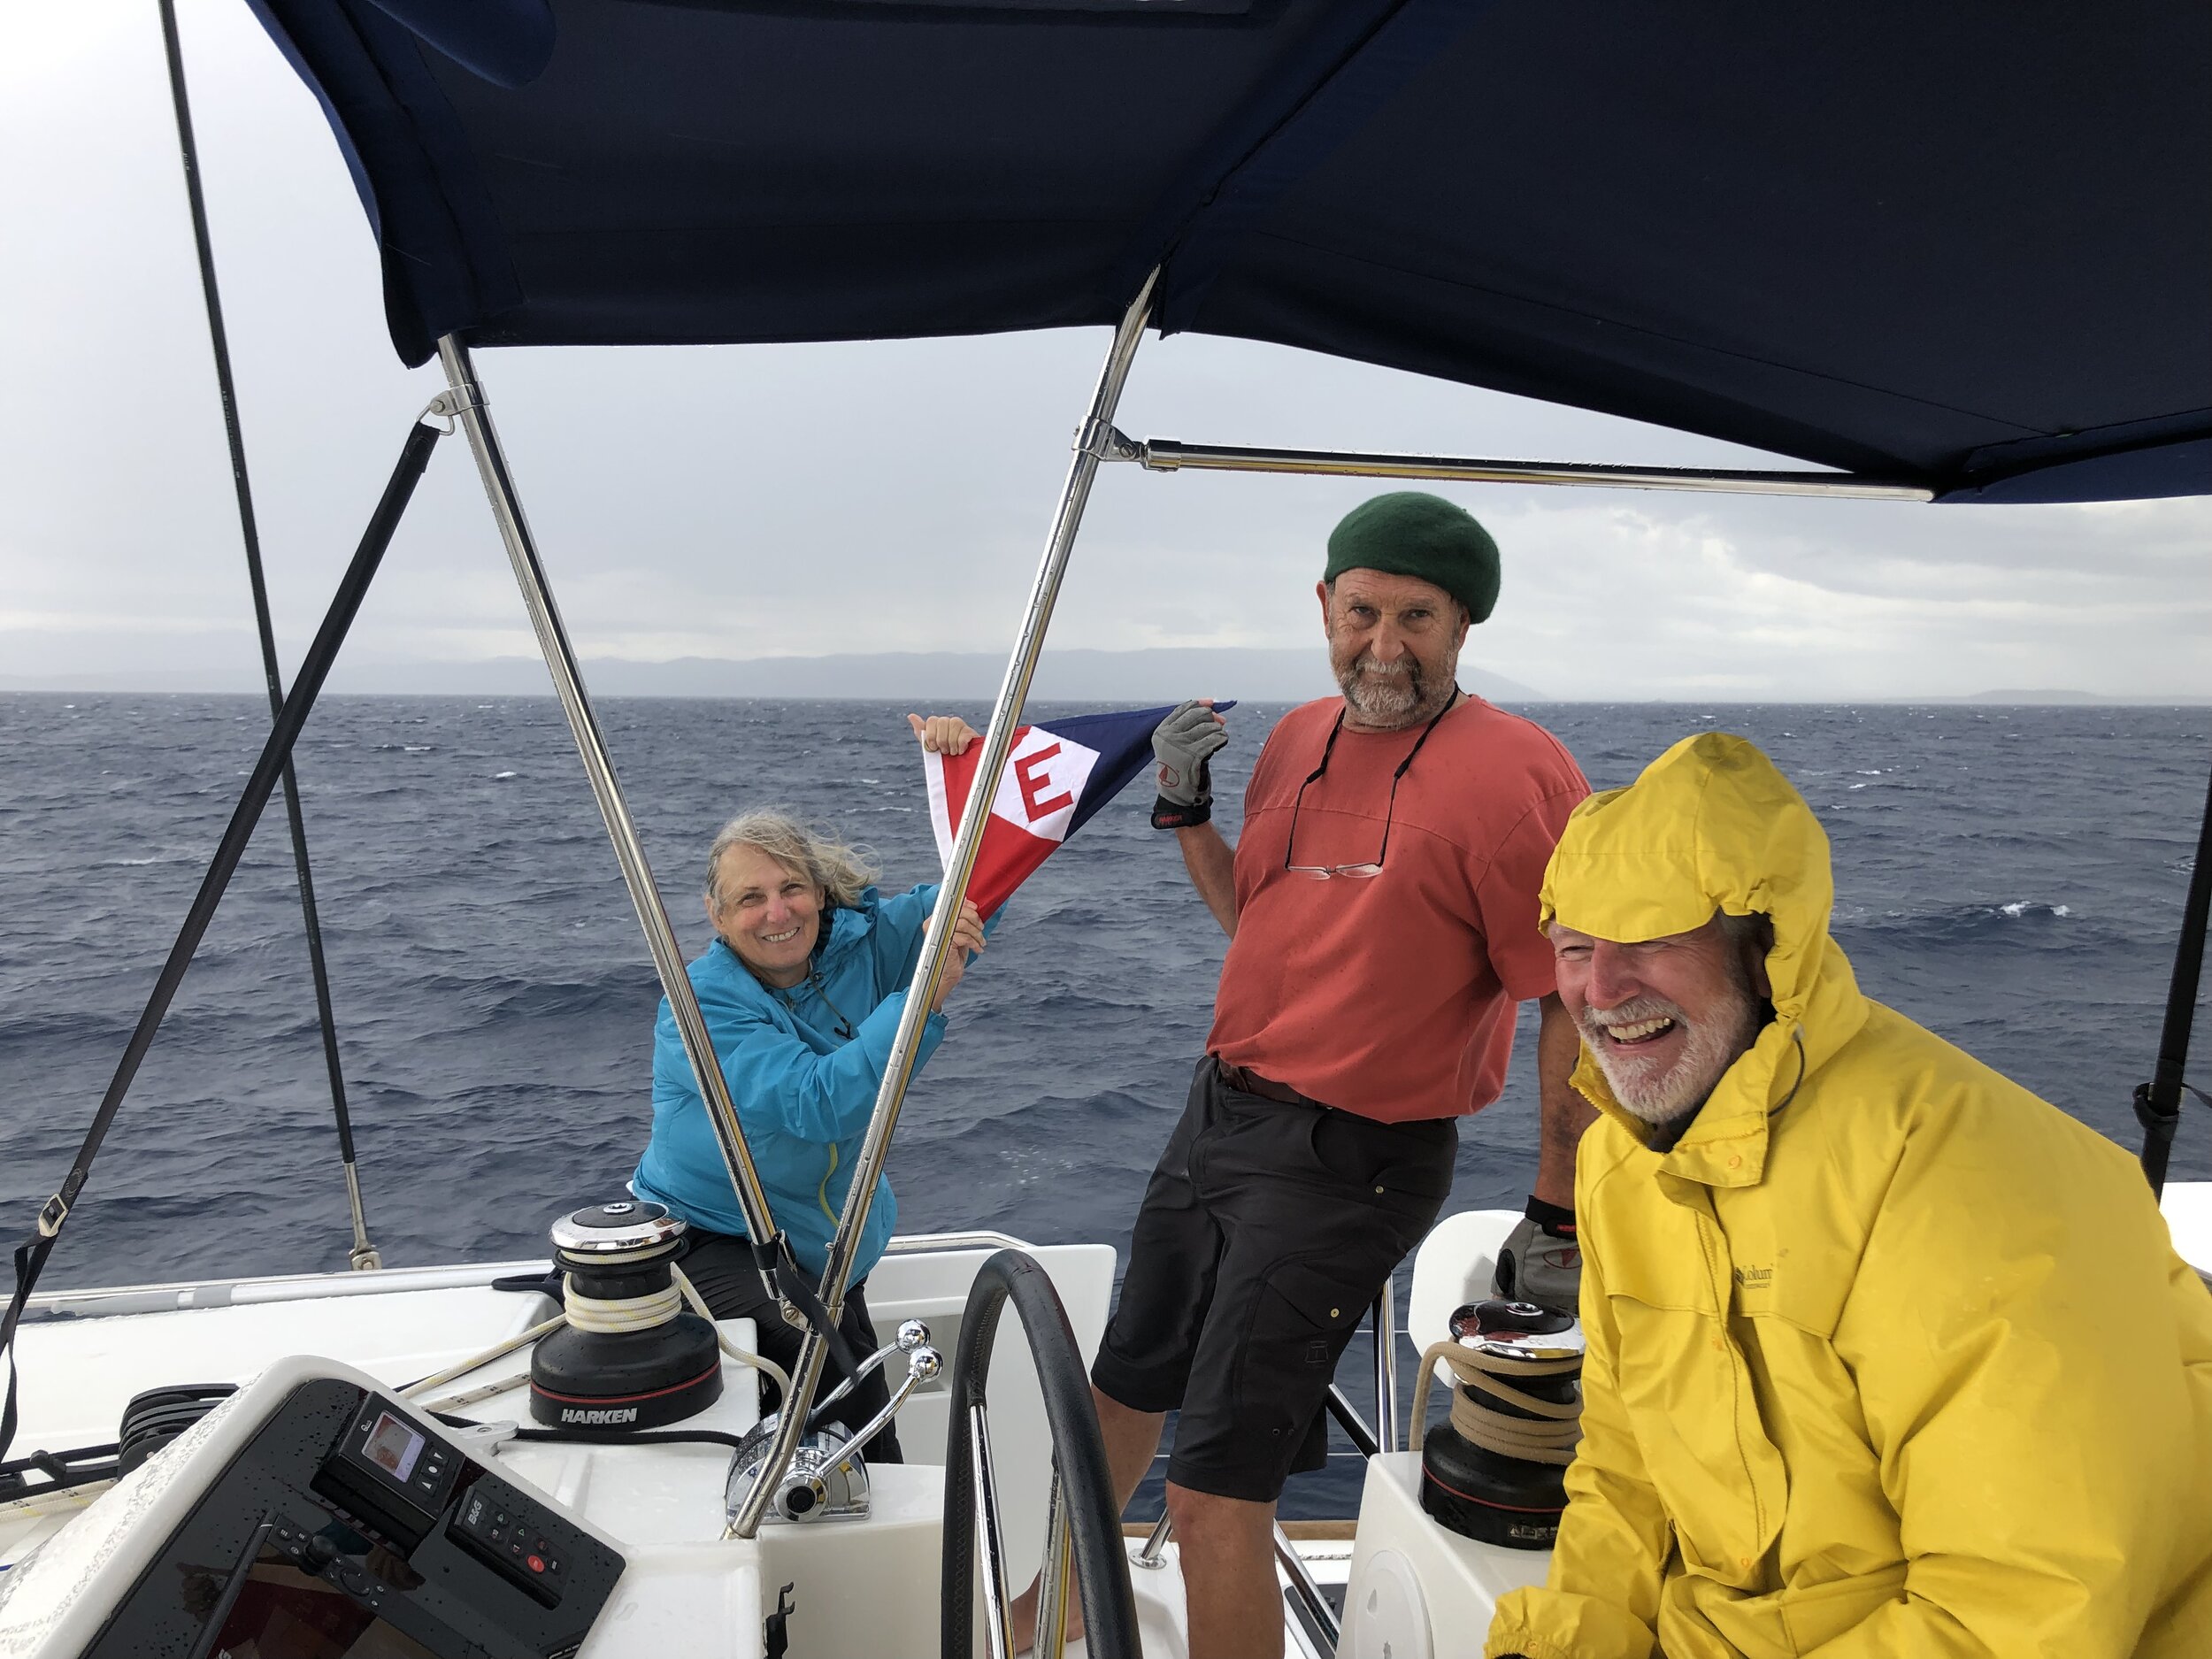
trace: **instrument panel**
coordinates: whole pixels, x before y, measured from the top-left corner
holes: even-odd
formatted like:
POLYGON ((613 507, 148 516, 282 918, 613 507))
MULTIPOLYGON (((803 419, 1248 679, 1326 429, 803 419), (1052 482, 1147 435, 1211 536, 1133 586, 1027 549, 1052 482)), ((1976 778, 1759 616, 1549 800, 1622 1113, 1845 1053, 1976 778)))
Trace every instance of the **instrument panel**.
POLYGON ((470 1458, 436 1426, 393 1397, 341 1378, 318 1377, 294 1386, 212 1479, 83 1652, 88 1659, 568 1659, 580 1645, 625 1569, 622 1555, 545 1502, 470 1458))

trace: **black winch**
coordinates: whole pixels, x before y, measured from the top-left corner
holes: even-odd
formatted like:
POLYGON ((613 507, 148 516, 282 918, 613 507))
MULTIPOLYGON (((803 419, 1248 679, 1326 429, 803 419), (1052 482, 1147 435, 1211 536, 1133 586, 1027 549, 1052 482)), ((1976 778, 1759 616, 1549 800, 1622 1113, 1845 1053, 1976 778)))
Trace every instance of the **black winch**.
POLYGON ((1428 1385, 1440 1359, 1456 1379, 1449 1422, 1428 1430, 1423 1441, 1420 1497, 1423 1509, 1455 1532, 1510 1548, 1551 1548, 1567 1499, 1563 1479, 1579 1437, 1580 1376, 1585 1339, 1574 1318, 1530 1303, 1494 1300, 1460 1307, 1450 1319, 1451 1339, 1425 1352, 1416 1430, 1425 1416, 1428 1385))
POLYGON ((692 1417, 718 1399, 723 1386, 718 1334, 710 1322, 686 1310, 672 1271, 687 1225, 659 1204, 627 1199, 580 1210, 555 1222, 550 1230, 557 1267, 563 1272, 566 1325, 537 1342, 531 1362, 531 1415, 540 1423, 569 1428, 626 1430, 656 1427, 692 1417))

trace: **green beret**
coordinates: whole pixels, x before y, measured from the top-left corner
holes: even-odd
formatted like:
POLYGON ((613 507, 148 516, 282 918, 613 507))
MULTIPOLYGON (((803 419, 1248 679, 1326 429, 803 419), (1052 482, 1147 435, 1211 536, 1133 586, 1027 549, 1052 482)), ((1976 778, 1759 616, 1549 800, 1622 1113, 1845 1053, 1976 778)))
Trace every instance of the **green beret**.
POLYGON ((1348 513, 1329 537, 1325 580, 1333 583, 1346 570, 1366 569, 1421 579, 1443 589, 1464 605, 1473 623, 1484 622, 1493 611, 1501 584, 1497 545, 1480 524, 1463 509, 1436 495, 1420 491, 1399 491, 1376 496, 1348 513))

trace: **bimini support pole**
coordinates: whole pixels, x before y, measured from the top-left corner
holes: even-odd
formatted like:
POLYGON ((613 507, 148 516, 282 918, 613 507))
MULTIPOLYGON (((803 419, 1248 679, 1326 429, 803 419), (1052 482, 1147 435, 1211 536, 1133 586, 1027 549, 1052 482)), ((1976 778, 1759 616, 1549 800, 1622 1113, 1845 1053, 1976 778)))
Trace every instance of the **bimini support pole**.
POLYGON ((1192 444, 1171 439, 1133 440, 1112 432, 1106 460, 1136 464, 1154 472, 1215 471, 1452 482, 1593 487, 1922 502, 1934 499, 1932 489, 1906 481, 1843 472, 1634 466, 1345 451, 1280 450, 1237 446, 1192 444))
MULTIPOLYGON (((994 710, 934 910, 931 918, 820 1285, 819 1294, 833 1317, 842 1313, 848 1279, 917 1059, 920 1033, 946 967, 953 922, 965 896, 997 783, 1007 760, 1097 469, 1109 452, 1113 415, 1150 312, 1159 274, 1156 269, 1147 279, 1118 324, 1081 426, 1022 624, 994 710)), ((753 1537, 799 1440, 820 1378, 825 1353, 819 1333, 809 1333, 793 1370, 793 1388, 782 1409, 780 1432, 757 1480, 728 1527, 726 1536, 753 1537)))
POLYGON ((795 1325, 817 1314, 806 1305, 812 1298, 795 1271, 779 1272, 779 1259, 788 1260, 682 956, 583 682, 574 651, 556 606, 467 349, 450 334, 439 340, 439 355, 449 390, 433 408, 459 421, 470 445, 523 599, 604 823, 638 919, 714 1132, 766 1286, 795 1325))

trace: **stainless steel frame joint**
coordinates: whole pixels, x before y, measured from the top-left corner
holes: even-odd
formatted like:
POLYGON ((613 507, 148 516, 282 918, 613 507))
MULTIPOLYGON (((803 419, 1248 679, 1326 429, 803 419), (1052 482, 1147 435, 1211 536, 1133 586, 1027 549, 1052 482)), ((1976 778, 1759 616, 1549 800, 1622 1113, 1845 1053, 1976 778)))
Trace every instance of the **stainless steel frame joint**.
POLYGON ((348 1194, 354 1241, 348 1255, 351 1270, 358 1271, 380 1271, 384 1265, 380 1254, 368 1235, 357 1164, 353 1159, 344 1159, 342 1164, 348 1194))
POLYGON ((1094 417, 1086 420, 1079 431, 1073 447, 1077 453, 1088 456, 1099 461, 1134 461, 1142 458, 1142 446, 1128 437, 1111 424, 1110 419, 1094 417))
POLYGON ((419 424, 436 420, 441 422, 445 432, 449 435, 456 430, 456 423, 465 411, 480 406, 478 389, 471 385, 442 391, 429 401, 417 418, 419 424))
POLYGON ((1144 461, 1144 445, 1130 438, 1110 421, 1086 421, 1074 447, 1079 452, 1091 455, 1102 462, 1131 463, 1144 461))

